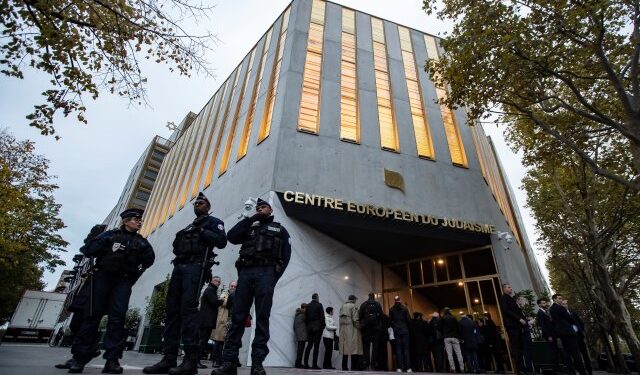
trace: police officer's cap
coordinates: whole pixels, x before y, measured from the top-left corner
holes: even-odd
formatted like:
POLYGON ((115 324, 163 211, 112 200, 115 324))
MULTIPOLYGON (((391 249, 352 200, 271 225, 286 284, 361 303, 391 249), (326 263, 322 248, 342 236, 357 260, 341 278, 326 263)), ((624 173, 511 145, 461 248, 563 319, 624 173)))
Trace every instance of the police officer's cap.
POLYGON ((196 203, 198 201, 204 201, 209 207, 211 206, 210 202, 202 192, 199 192, 199 193, 196 199, 196 203))
POLYGON ((142 218, 144 210, 136 208, 130 208, 120 213, 120 217, 123 219, 130 218, 142 218))
POLYGON ((257 208, 264 205, 269 206, 271 209, 271 205, 266 201, 259 198, 258 197, 256 204, 256 208, 257 208))

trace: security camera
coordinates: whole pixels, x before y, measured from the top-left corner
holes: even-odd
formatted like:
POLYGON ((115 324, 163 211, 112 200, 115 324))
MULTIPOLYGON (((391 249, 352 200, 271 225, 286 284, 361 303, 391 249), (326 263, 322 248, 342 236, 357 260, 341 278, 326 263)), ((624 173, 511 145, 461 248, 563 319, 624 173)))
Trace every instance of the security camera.
POLYGON ((514 242, 514 238, 510 233, 506 232, 498 232, 498 239, 504 241, 507 245, 506 247, 514 242))
POLYGON ((250 197, 244 202, 244 206, 243 210, 238 218, 239 219, 243 217, 248 217, 246 218, 253 216, 255 208, 257 201, 257 199, 250 197))

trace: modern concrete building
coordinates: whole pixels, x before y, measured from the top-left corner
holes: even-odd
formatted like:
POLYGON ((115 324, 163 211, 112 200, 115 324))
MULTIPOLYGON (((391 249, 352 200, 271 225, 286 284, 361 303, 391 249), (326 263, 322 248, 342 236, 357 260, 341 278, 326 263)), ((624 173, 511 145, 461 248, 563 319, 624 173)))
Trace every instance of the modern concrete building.
MULTIPOLYGON (((272 201, 275 217, 290 231, 293 251, 290 265, 277 285, 271 318, 271 351, 265 366, 293 366, 295 349, 292 327, 295 308, 317 291, 323 304, 338 309, 350 293, 364 299, 372 290, 387 309, 398 294, 412 310, 429 314, 448 305, 457 313, 490 314, 500 323, 497 301, 503 281, 511 283, 515 290, 530 289, 538 292, 546 288, 526 235, 512 193, 492 145, 480 125, 468 126, 464 110, 452 110, 436 102, 448 94, 445 88, 434 85, 422 68, 426 60, 441 56, 438 38, 331 2, 319 0, 293 0, 201 110, 189 121, 184 121, 176 131, 147 202, 143 230, 157 253, 156 263, 135 285, 131 300, 132 307, 144 308, 155 286, 164 281, 172 268, 174 234, 195 219, 191 204, 200 190, 212 201, 212 214, 225 222, 228 230, 238 221, 248 197, 272 201)), ((219 265, 212 272, 221 276, 225 284, 238 278, 234 265, 240 247, 231 244, 219 252, 219 265)), ((246 345, 240 361, 245 362, 250 358, 246 345)))

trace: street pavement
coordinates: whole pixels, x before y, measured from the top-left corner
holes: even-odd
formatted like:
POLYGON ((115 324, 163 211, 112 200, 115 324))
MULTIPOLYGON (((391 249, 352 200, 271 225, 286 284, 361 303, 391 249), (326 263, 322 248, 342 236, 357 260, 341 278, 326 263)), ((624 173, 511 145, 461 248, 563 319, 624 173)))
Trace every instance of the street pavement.
MULTIPOLYGON (((45 344, 27 344, 1 343, 0 348, 0 375, 57 375, 66 374, 67 370, 60 370, 53 367, 56 363, 63 362, 70 358, 70 348, 50 347, 45 344)), ((142 374, 142 368, 158 361, 162 357, 158 354, 144 354, 134 351, 126 351, 121 362, 126 374, 142 374)), ((360 371, 356 372, 332 370, 300 370, 292 368, 267 368, 267 375, 282 375, 303 374, 312 375, 335 374, 355 374, 362 375, 385 374, 384 372, 368 372, 360 371)), ((84 374, 100 374, 105 361, 99 357, 90 362, 85 369, 84 374)), ((238 375, 249 375, 249 368, 245 366, 238 369, 238 375)), ((211 368, 199 370, 199 375, 210 374, 211 368)), ((605 375, 606 372, 594 371, 594 375, 605 375)), ((211 361, 202 361, 206 365, 211 366, 211 361)), ((396 374, 393 372, 387 372, 386 374, 396 374)))
MULTIPOLYGON (((70 358, 70 348, 50 347, 45 344, 27 344, 1 343, 0 348, 0 375, 57 375, 66 374, 67 370, 60 370, 53 367, 56 363, 63 362, 70 358)), ((157 354, 144 354, 134 351, 126 351, 121 362, 125 374, 142 374, 142 368, 158 361, 161 356, 157 354)), ((385 374, 381 372, 354 372, 331 370, 301 370, 293 368, 267 368, 267 375, 281 375, 302 374, 315 375, 339 373, 344 374, 385 374)), ((85 368, 84 374, 100 374, 105 361, 100 357, 90 362, 85 368)), ((203 361, 209 368, 200 370, 198 375, 211 374, 210 361, 203 361)), ((249 368, 243 366, 238 369, 238 375, 249 375, 249 368)))

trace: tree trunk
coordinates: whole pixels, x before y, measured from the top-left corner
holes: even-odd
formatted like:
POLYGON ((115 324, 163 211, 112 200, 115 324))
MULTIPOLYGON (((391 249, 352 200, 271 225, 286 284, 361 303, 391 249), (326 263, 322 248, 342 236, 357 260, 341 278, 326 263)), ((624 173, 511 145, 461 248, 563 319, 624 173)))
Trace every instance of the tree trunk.
POLYGON ((619 373, 623 373, 627 374, 630 373, 623 356, 620 346, 619 338, 613 327, 610 332, 615 352, 615 363, 617 364, 616 368, 617 368, 619 373))
MULTIPOLYGON (((599 327, 598 332, 599 332, 600 340, 604 347, 605 351, 607 355, 607 368, 604 370, 610 372, 618 372, 618 369, 614 361, 614 354, 613 350, 609 341, 609 337, 606 331, 601 327, 599 327)), ((599 361, 596 362, 599 364, 599 361)), ((600 369, 598 370, 602 370, 604 369, 600 369)), ((598 357, 599 359, 599 354, 598 357)))

